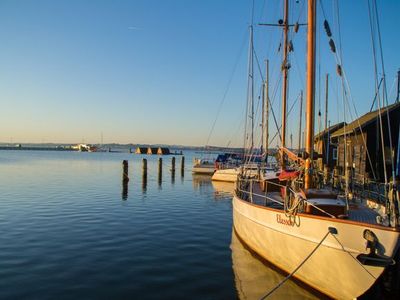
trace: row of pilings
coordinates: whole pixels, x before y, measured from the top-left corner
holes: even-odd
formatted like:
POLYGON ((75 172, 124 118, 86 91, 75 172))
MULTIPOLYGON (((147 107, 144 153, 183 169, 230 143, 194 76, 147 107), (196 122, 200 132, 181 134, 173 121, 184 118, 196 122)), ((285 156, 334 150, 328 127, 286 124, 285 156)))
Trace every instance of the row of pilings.
MULTIPOLYGON (((123 160, 122 165, 123 168, 122 173, 122 199, 126 200, 128 196, 128 186, 129 178, 128 171, 129 167, 128 160, 123 160)), ((147 159, 143 158, 142 161, 142 187, 144 191, 147 187, 147 173, 148 169, 147 164, 147 159)), ((158 184, 161 185, 162 181, 163 165, 163 161, 161 157, 158 160, 158 184)), ((171 179, 173 183, 175 179, 176 165, 176 161, 175 157, 171 157, 171 169, 170 167, 171 174, 171 179)), ((185 158, 183 155, 181 159, 180 171, 182 179, 184 176, 185 162, 185 158)))

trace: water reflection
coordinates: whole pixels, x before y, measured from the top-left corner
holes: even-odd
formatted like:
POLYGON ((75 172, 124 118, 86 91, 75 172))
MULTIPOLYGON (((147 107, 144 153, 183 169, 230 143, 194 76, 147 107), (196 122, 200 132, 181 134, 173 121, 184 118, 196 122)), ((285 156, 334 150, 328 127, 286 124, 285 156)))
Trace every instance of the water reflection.
POLYGON ((215 197, 216 199, 220 198, 224 198, 232 196, 235 188, 235 184, 230 182, 214 181, 211 182, 215 192, 215 197))
POLYGON ((162 185, 162 170, 159 170, 158 175, 158 176, 157 180, 159 189, 161 189, 162 185))
POLYGON ((210 175, 198 174, 192 174, 192 181, 194 190, 200 190, 198 191, 206 190, 211 184, 211 177, 210 175))
MULTIPOLYGON (((244 246, 234 230, 232 230, 231 250, 232 252, 232 265, 234 273, 236 289, 239 299, 259 299, 264 295, 271 290, 286 277, 277 271, 271 266, 269 266, 261 260, 261 258, 257 257, 244 246)), ((269 299, 319 299, 316 296, 302 288, 294 281, 288 280, 286 283, 269 296, 269 299)))
POLYGON ((148 173, 142 175, 142 190, 143 194, 145 194, 147 190, 147 174, 148 173))
POLYGON ((122 200, 127 200, 128 196, 128 181, 123 180, 122 185, 122 200))

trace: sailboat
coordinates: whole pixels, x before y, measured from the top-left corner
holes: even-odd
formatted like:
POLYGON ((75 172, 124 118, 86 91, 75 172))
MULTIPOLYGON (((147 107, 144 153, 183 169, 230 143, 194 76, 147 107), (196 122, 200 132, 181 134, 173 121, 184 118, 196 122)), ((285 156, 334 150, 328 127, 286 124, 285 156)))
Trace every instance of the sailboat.
MULTIPOLYGON (((306 141, 304 158, 299 158, 284 147, 286 106, 283 102, 282 144, 281 152, 282 162, 282 173, 288 173, 280 181, 275 179, 256 179, 246 177, 244 173, 239 175, 233 200, 233 224, 235 232, 245 244, 263 258, 289 274, 287 278, 294 277, 315 289, 333 298, 344 299, 356 298, 363 294, 376 283, 385 270, 393 267, 398 256, 400 242, 399 212, 393 192, 387 200, 387 207, 379 212, 370 207, 363 201, 355 202, 350 205, 346 199, 341 199, 331 190, 314 188, 313 175, 313 156, 315 77, 315 54, 316 0, 308 0, 307 25, 307 75, 306 120, 306 141), (302 173, 293 174, 286 172, 284 157, 291 158, 301 165, 302 173), (297 187, 293 185, 294 179, 291 175, 303 178, 297 187)), ((288 0, 285 0, 285 19, 282 25, 286 34, 289 27, 288 20, 288 0)))
MULTIPOLYGON (((252 108, 252 112, 251 119, 252 123, 251 128, 251 144, 249 152, 244 155, 242 163, 239 165, 224 166, 216 169, 212 176, 212 181, 218 181, 236 183, 239 174, 245 169, 248 176, 255 178, 276 176, 276 166, 274 163, 268 162, 268 110, 270 99, 269 101, 268 90, 269 82, 268 78, 269 70, 269 62, 267 59, 266 64, 266 79, 263 83, 262 96, 263 103, 262 104, 262 134, 261 138, 262 144, 259 155, 254 155, 254 128, 254 109, 252 108), (266 133, 265 140, 263 133, 264 127, 266 133)), ((249 106, 253 107, 254 96, 253 93, 254 86, 253 57, 254 53, 253 44, 253 28, 251 24, 250 29, 249 58, 249 63, 248 61, 249 69, 248 77, 250 82, 248 85, 249 92, 248 90, 249 99, 247 99, 249 106)), ((244 134, 246 137, 246 132, 244 134)))

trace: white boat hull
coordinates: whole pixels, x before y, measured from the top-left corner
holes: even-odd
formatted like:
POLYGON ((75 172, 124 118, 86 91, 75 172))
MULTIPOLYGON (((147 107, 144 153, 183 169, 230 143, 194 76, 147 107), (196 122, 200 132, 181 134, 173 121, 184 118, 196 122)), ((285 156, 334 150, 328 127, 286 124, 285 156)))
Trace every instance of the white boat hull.
POLYGON ((193 167, 192 169, 192 173, 197 174, 205 174, 212 175, 215 171, 216 170, 212 167, 193 167))
POLYGON ((236 182, 239 173, 239 169, 237 168, 229 168, 231 169, 226 169, 216 170, 213 175, 212 178, 213 181, 235 182, 236 182))
POLYGON ((334 237, 331 233, 318 249, 293 276, 330 297, 341 299, 352 299, 361 295, 371 287, 384 270, 384 267, 378 267, 363 265, 356 258, 358 254, 366 253, 366 241, 363 237, 364 230, 369 229, 375 233, 384 248, 384 256, 393 257, 398 246, 399 232, 391 229, 364 223, 358 223, 342 220, 325 218, 314 216, 297 215, 295 221, 289 218, 280 210, 254 205, 233 196, 233 223, 236 231, 242 240, 252 249, 262 257, 288 273, 292 272, 308 256, 327 233, 330 226, 336 228, 338 233, 334 237))

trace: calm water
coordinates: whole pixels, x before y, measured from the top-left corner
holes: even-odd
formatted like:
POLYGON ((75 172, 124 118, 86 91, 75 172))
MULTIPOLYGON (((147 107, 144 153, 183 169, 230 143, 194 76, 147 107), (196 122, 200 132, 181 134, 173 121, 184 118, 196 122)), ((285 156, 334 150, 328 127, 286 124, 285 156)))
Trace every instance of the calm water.
MULTIPOLYGON (((265 265, 246 250, 232 232, 231 184, 213 184, 207 176, 192 176, 190 169, 194 153, 186 152, 186 171, 183 179, 179 173, 180 157, 177 155, 177 171, 174 179, 169 172, 171 157, 164 156, 163 180, 159 182, 157 176, 157 156, 148 156, 148 178, 146 187, 142 186, 141 167, 142 156, 125 153, 90 153, 23 151, 0 151, 0 299, 127 299, 131 298, 150 299, 232 299, 239 298, 256 299, 281 280, 283 276, 265 265), (128 195, 125 201, 122 196, 122 162, 125 158, 129 160, 129 174, 128 195)), ((280 289, 274 298, 315 298, 311 294, 290 281, 286 286, 280 289)))

